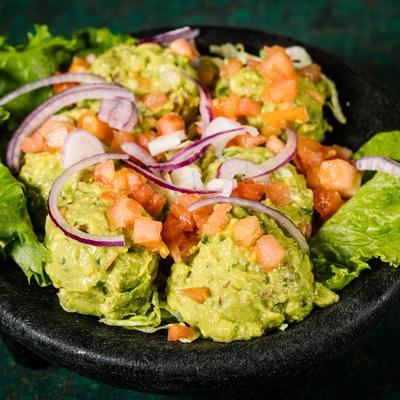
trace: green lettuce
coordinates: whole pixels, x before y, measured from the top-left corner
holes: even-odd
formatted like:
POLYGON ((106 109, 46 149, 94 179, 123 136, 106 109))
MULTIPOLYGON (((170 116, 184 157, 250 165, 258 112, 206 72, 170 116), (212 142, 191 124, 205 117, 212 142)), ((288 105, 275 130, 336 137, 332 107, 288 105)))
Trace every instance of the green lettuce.
POLYGON ((0 162, 0 252, 13 258, 23 271, 30 282, 32 275, 36 282, 41 286, 45 286, 50 283, 44 271, 44 265, 49 259, 49 253, 43 244, 39 242, 35 234, 27 211, 25 194, 23 184, 16 180, 5 166, 0 162))
MULTIPOLYGON (((370 268, 369 261, 378 259, 396 268, 400 263, 400 178, 391 175, 382 173, 377 173, 363 185, 354 197, 349 200, 333 217, 328 220, 311 240, 311 252, 316 280, 322 282, 331 289, 339 290, 360 275, 361 271, 370 268)), ((400 131, 378 133, 356 153, 355 157, 375 155, 388 157, 400 161, 400 131)), ((370 173, 365 176, 370 178, 370 173)))

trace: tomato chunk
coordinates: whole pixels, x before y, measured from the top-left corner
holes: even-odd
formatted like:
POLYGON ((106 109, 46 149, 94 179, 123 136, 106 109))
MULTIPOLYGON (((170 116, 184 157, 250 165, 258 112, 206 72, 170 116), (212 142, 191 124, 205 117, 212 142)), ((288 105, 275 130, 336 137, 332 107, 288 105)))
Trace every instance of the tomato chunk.
POLYGON ((214 210, 203 227, 202 230, 204 234, 208 236, 212 236, 224 230, 228 224, 230 220, 229 212, 232 207, 230 204, 219 204, 215 206, 214 210))
POLYGON ((335 190, 345 197, 352 197, 361 185, 361 173, 352 165, 348 162, 341 159, 334 159, 323 161, 319 167, 318 176, 322 187, 328 190, 335 190))
POLYGON ((294 77, 289 79, 279 80, 273 82, 268 86, 264 96, 266 100, 269 100, 273 102, 292 102, 296 99, 298 92, 297 81, 294 77))
POLYGON ((275 135, 270 135, 266 140, 266 146, 269 150, 275 154, 277 154, 281 152, 285 146, 285 143, 275 135))
POLYGON ((221 64, 220 69, 220 76, 223 77, 228 77, 235 74, 236 73, 243 67, 243 65, 241 61, 237 59, 227 59, 221 64))
POLYGON ((138 244, 144 244, 161 242, 161 238, 162 224, 161 222, 143 218, 137 218, 134 222, 134 242, 138 244))
POLYGON ((267 56, 261 63, 260 67, 262 72, 272 80, 277 80, 281 79, 290 78, 294 76, 295 72, 293 64, 289 56, 286 52, 284 48, 279 46, 273 46, 269 48, 267 46, 266 49, 267 56))
POLYGON ((197 51, 195 46, 194 43, 182 38, 178 39, 177 39, 171 43, 170 42, 169 49, 174 53, 183 56, 191 60, 197 55, 197 51))
POLYGON ((239 197, 250 200, 257 201, 262 200, 265 194, 265 184, 256 182, 252 180, 247 180, 243 182, 238 182, 237 188, 232 192, 232 196, 239 197))
POLYGON ((168 328, 168 342, 181 341, 179 340, 185 339, 189 339, 193 338, 194 334, 193 329, 183 324, 174 324, 168 328))
POLYGON ((167 114, 166 114, 159 119, 156 124, 156 128, 157 130, 160 135, 166 135, 180 130, 184 130, 185 128, 185 123, 181 116, 177 114, 171 113, 167 114))
POLYGON ((260 113, 261 107, 260 103, 256 101, 246 97, 244 97, 240 99, 238 104, 237 111, 238 116, 256 116, 260 113))
POLYGON ((46 145, 43 136, 39 133, 41 132, 36 131, 33 135, 26 137, 22 143, 21 148, 22 152, 27 153, 36 153, 45 151, 46 147, 46 145))
POLYGON ((333 190, 329 190, 322 188, 317 188, 314 192, 314 207, 321 217, 322 221, 324 221, 331 217, 344 203, 338 191, 333 190))
POLYGON ((239 146, 248 148, 249 147, 255 147, 265 143, 266 141, 266 137, 262 135, 260 135, 254 136, 248 133, 244 133, 246 134, 239 135, 237 136, 229 142, 227 146, 239 146))
POLYGON ((135 141, 135 137, 131 134, 127 132, 119 131, 113 131, 113 135, 111 143, 111 149, 116 152, 121 152, 121 145, 126 142, 131 142, 135 141))
POLYGON ((107 210, 107 215, 110 225, 111 229, 121 228, 125 228, 129 229, 133 226, 136 219, 141 217, 141 213, 142 209, 139 203, 132 199, 126 197, 117 201, 112 207, 107 210))
POLYGON ((258 219, 256 216, 248 216, 236 222, 233 228, 233 236, 235 241, 238 245, 245 246, 253 246, 256 242, 263 234, 263 232, 258 219))
POLYGON ((286 257, 287 253, 286 249, 276 240, 274 236, 270 235, 263 235, 256 243, 255 248, 257 261, 262 271, 267 272, 271 271, 277 267, 278 267, 282 260, 286 257))
POLYGON ((265 184, 265 192, 267 196, 272 202, 275 206, 281 207, 285 206, 289 204, 293 201, 290 190, 287 184, 283 182, 269 182, 265 184))
POLYGON ((200 304, 203 304, 210 296, 210 292, 209 288, 205 287, 195 287, 193 288, 186 288, 181 290, 181 294, 184 296, 188 297, 196 302, 200 304))
POLYGON ((111 185, 115 175, 115 168, 114 163, 112 160, 108 160, 100 163, 96 166, 95 171, 95 181, 98 183, 104 184, 105 185, 111 185))
POLYGON ((156 111, 168 102, 168 97, 165 93, 157 91, 158 92, 155 92, 149 93, 143 96, 141 100, 145 107, 151 110, 152 111, 156 111))
POLYGON ((113 138, 113 129, 109 127, 106 123, 97 118, 96 113, 92 110, 87 110, 81 114, 79 118, 77 123, 77 127, 85 130, 97 137, 101 141, 106 142, 110 142, 113 138))

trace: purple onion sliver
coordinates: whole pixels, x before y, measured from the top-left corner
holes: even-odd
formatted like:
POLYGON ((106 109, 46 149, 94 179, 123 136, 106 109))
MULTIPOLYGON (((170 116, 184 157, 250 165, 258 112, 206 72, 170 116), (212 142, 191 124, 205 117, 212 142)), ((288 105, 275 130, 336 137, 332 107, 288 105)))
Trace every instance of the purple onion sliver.
POLYGON ((257 164, 248 160, 243 160, 238 158, 234 158, 224 161, 220 166, 217 173, 217 178, 232 179, 239 174, 243 175, 243 179, 254 179, 273 172, 277 170, 292 160, 295 156, 297 148, 297 135, 292 131, 288 129, 287 132, 287 142, 282 151, 262 164, 257 164))
POLYGON ((22 122, 14 134, 9 143, 7 150, 7 164, 13 172, 18 172, 20 167, 21 145, 23 140, 34 131, 40 127, 52 114, 67 106, 83 100, 92 99, 114 99, 117 97, 129 101, 134 101, 134 95, 130 92, 123 88, 112 84, 97 84, 80 86, 71 88, 53 96, 44 102, 29 114, 22 122))
POLYGON ((105 83, 105 81, 103 78, 96 75, 84 73, 65 73, 61 74, 55 75, 32 82, 16 89, 0 99, 0 106, 8 103, 22 95, 35 90, 41 88, 57 84, 66 83, 82 83, 86 84, 105 83))
POLYGON ((177 39, 184 38, 182 39, 192 40, 199 35, 199 29, 193 29, 188 26, 184 27, 169 31, 156 35, 144 38, 139 40, 139 44, 148 43, 160 43, 167 44, 172 42, 177 39))
POLYGON ((227 203, 247 208, 257 212, 263 213, 272 218, 280 225, 287 230, 290 235, 296 240, 301 250, 305 253, 309 253, 309 247, 305 238, 300 231, 289 218, 278 211, 270 207, 264 205, 259 202, 249 200, 237 197, 226 197, 218 196, 204 199, 194 203, 188 207, 188 211, 191 212, 202 207, 218 203, 227 203))
POLYGON ((58 195, 60 191, 69 177, 89 167, 108 160, 127 160, 129 156, 128 155, 108 153, 91 156, 74 164, 64 171, 56 180, 53 184, 49 193, 48 204, 49 215, 54 224, 68 237, 84 244, 96 246, 125 246, 125 240, 123 235, 115 236, 103 236, 91 235, 81 231, 70 225, 67 222, 58 208, 58 195))
POLYGON ((166 181, 134 163, 133 161, 123 160, 122 163, 128 167, 134 170, 138 173, 142 175, 150 181, 155 184, 166 189, 182 193, 191 194, 203 194, 208 195, 215 194, 219 194, 219 192, 208 190, 195 189, 191 189, 180 187, 166 181))
POLYGON ((385 173, 393 175, 400 178, 400 163, 386 157, 376 156, 368 156, 355 159, 350 162, 359 170, 362 171, 376 171, 385 173))

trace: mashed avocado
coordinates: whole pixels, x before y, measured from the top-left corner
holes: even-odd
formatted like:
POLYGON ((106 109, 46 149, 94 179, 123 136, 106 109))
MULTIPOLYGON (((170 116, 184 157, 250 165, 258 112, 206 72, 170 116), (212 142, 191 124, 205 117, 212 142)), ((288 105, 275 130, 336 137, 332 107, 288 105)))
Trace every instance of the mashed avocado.
MULTIPOLYGON (((306 183, 304 177, 296 172, 295 166, 288 164, 268 176, 271 182, 284 182, 288 187, 290 191, 292 202, 287 205, 280 207, 276 207, 268 198, 263 201, 264 204, 277 209, 288 217, 298 226, 302 224, 310 224, 313 213, 313 195, 311 190, 306 187, 306 183)), ((215 178, 218 168, 223 161, 234 157, 249 160, 258 164, 267 160, 274 155, 269 150, 263 147, 258 147, 244 148, 234 146, 225 149, 221 158, 216 159, 207 165, 203 163, 203 175, 206 181, 215 178)))
POLYGON ((195 116, 199 105, 198 91, 194 84, 183 76, 182 72, 195 77, 195 72, 190 65, 188 59, 156 44, 143 44, 138 46, 134 45, 122 45, 114 47, 98 57, 92 66, 91 72, 104 77, 108 80, 116 82, 134 92, 138 99, 149 93, 156 92, 162 92, 168 96, 168 102, 158 109, 153 111, 147 108, 141 103, 141 115, 136 130, 140 131, 139 127, 148 130, 154 127, 155 119, 169 112, 177 112, 189 123, 195 116))
POLYGON ((331 297, 322 289, 319 294, 314 288, 314 280, 308 255, 301 253, 293 239, 285 235, 273 220, 260 215, 264 232, 271 232, 288 253, 280 267, 268 273, 262 272, 254 262, 251 250, 235 245, 230 228, 236 221, 232 220, 227 230, 212 237, 204 236, 195 253, 185 261, 173 265, 167 287, 167 301, 170 311, 178 318, 199 329, 204 337, 224 342, 247 339, 262 335, 264 331, 279 327, 288 322, 297 322, 302 320, 311 312, 314 302, 324 306, 338 300, 333 292, 331 297), (182 294, 180 290, 194 287, 207 287, 211 294, 202 305, 182 294))
MULTIPOLYGON (((150 300, 154 289, 153 284, 158 265, 158 256, 139 247, 129 244, 123 247, 99 247, 82 244, 65 236, 51 221, 48 216, 46 223, 46 230, 45 243, 52 255, 52 261, 47 264, 45 268, 54 286, 59 289, 59 297, 62 307, 69 312, 76 312, 115 319, 120 319, 137 314, 146 314, 150 308, 150 300)), ((65 196, 61 196, 60 206, 68 223, 91 234, 98 235, 114 235, 118 233, 109 229, 105 211, 107 205, 99 198, 104 189, 95 183, 87 182, 79 182, 73 191, 66 191, 65 196)))

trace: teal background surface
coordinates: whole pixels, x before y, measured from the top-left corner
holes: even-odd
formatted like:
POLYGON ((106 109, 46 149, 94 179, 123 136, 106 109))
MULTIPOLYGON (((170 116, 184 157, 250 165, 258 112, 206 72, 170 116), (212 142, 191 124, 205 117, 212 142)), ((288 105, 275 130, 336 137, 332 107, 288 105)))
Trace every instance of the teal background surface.
MULTIPOLYGON (((358 0, 270 1, 230 0, 210 1, 188 0, 182 1, 136 0, 126 1, 98 0, 94 1, 62 0, 51 1, 35 0, 0 0, 0 35, 6 35, 12 43, 22 42, 34 23, 47 23, 53 33, 70 35, 72 31, 88 26, 102 27, 107 26, 114 31, 128 32, 160 26, 200 24, 224 25, 253 28, 290 36, 332 52, 363 69, 378 80, 387 84, 391 91, 400 92, 400 4, 398 0, 358 0)), ((384 321, 361 337, 348 351, 338 354, 317 373, 308 391, 306 399, 400 399, 400 310, 395 309, 384 321)), ((63 399, 67 400, 84 399, 146 399, 174 399, 170 396, 150 395, 117 389, 77 376, 64 369, 52 367, 46 369, 33 371, 17 365, 4 345, 0 341, 0 399, 63 399)))

